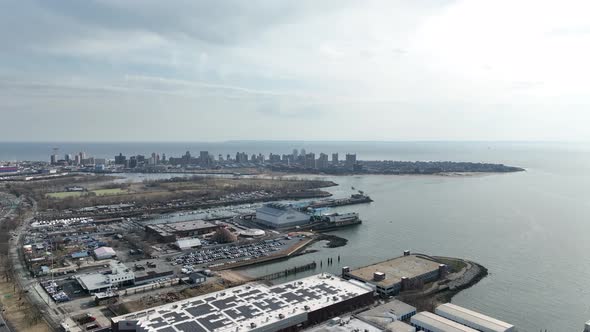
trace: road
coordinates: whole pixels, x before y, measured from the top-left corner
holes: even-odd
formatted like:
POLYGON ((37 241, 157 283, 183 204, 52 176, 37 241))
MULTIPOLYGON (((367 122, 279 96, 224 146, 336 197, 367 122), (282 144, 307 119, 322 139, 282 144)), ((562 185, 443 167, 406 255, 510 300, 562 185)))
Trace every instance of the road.
POLYGON ((61 319, 58 313, 52 309, 53 302, 43 298, 44 292, 38 290, 37 281, 31 277, 25 266, 23 265, 21 257, 19 255, 19 249, 21 246, 21 236, 28 228, 37 210, 37 204, 34 200, 31 210, 31 215, 21 223, 15 232, 17 236, 10 239, 10 249, 9 254, 13 264, 13 273, 14 279, 18 284, 20 288, 26 292, 25 294, 27 299, 30 304, 38 308, 49 327, 56 331, 60 328, 61 319))
MULTIPOLYGON (((0 222, 4 222, 6 218, 8 218, 16 209, 19 203, 20 203, 18 199, 11 195, 0 193, 0 222)), ((0 332, 12 332, 13 330, 11 329, 0 312, 0 332)))

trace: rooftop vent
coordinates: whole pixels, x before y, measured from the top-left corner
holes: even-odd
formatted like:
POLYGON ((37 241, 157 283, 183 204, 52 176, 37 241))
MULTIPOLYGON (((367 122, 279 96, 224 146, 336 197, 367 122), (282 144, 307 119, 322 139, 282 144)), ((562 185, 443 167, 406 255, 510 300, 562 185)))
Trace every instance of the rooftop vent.
POLYGON ((376 281, 381 281, 385 279, 385 273, 381 272, 377 272, 379 271, 375 272, 374 271, 373 280, 376 281))

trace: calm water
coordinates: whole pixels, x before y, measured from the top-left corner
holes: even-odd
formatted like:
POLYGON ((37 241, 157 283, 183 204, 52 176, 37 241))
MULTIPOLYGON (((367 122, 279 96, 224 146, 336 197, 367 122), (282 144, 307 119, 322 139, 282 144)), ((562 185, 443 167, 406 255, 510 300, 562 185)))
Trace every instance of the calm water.
MULTIPOLYGON (((511 174, 462 177, 370 176, 328 177, 341 185, 330 189, 337 197, 350 195, 352 186, 368 193, 375 201, 369 205, 343 207, 339 211, 358 211, 365 222, 361 226, 334 233, 350 240, 347 246, 334 249, 320 248, 321 252, 302 256, 277 264, 260 266, 246 271, 252 274, 264 274, 314 260, 341 255, 342 262, 324 270, 338 273, 342 265, 357 266, 399 255, 406 249, 430 254, 463 257, 477 261, 489 269, 490 275, 481 282, 456 296, 453 302, 497 317, 517 325, 520 331, 536 331, 547 329, 552 332, 579 331, 590 317, 590 240, 590 145, 503 143, 349 143, 246 143, 200 145, 195 143, 163 144, 158 151, 150 145, 86 144, 86 152, 100 157, 113 155, 120 150, 124 153, 173 152, 183 153, 188 147, 196 155, 199 149, 207 149, 213 153, 232 153, 236 151, 289 153, 294 147, 316 152, 357 152, 359 159, 432 160, 452 160, 498 162, 527 168, 527 172, 511 174)), ((0 144, 0 159, 18 159, 29 153, 31 159, 49 155, 53 144, 45 144, 44 148, 29 146, 32 152, 23 151, 27 148, 13 144, 0 144)))

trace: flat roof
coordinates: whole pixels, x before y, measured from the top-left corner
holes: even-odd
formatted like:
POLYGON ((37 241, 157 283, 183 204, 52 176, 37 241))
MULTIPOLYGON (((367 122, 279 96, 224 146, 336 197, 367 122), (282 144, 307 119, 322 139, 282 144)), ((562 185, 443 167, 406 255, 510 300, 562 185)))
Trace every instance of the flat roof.
POLYGON ((112 323, 127 322, 132 323, 144 332, 160 331, 164 328, 166 332, 185 331, 207 332, 234 331, 238 328, 243 332, 278 323, 286 319, 292 320, 301 319, 301 323, 307 319, 307 312, 316 310, 353 298, 372 292, 369 287, 360 286, 329 274, 320 274, 309 277, 270 287, 259 283, 251 283, 175 302, 125 315, 112 318, 112 323))
POLYGON ((359 313, 358 317, 365 320, 379 325, 385 327, 390 323, 391 323, 393 319, 392 314, 399 318, 400 317, 416 311, 416 308, 410 305, 405 303, 398 300, 394 300, 381 305, 380 305, 369 310, 359 313))
POLYGON ((370 332, 383 332, 383 329, 379 328, 361 320, 349 317, 347 317, 340 319, 337 317, 326 322, 303 331, 308 332, 357 332, 361 331, 370 332), (335 320, 339 320, 343 324, 333 321, 335 320))
POLYGON ((440 263, 435 262, 415 255, 410 255, 408 256, 403 256, 392 259, 356 269, 349 272, 347 274, 370 283, 381 286, 389 286, 396 283, 399 283, 403 277, 413 278, 438 269, 440 263), (374 281, 373 278, 374 272, 381 272, 385 274, 384 280, 378 281, 374 281))
POLYGON ((401 321, 395 321, 386 325, 386 329, 391 332, 415 332, 416 328, 408 324, 401 321))
POLYGON ((189 231, 212 228, 219 225, 206 221, 202 220, 189 220, 191 221, 186 221, 170 223, 160 224, 155 224, 147 225, 147 227, 159 233, 166 234, 173 234, 177 232, 189 231))
POLYGON ((485 315, 450 303, 446 303, 438 306, 435 310, 435 313, 441 316, 451 319, 454 317, 459 317, 478 326, 483 327, 489 330, 494 331, 503 332, 508 331, 514 327, 513 325, 485 315))
POLYGON ((421 312, 411 317, 411 322, 416 325, 423 326, 434 327, 441 331, 446 332, 479 332, 476 330, 471 328, 448 319, 429 312, 421 312))

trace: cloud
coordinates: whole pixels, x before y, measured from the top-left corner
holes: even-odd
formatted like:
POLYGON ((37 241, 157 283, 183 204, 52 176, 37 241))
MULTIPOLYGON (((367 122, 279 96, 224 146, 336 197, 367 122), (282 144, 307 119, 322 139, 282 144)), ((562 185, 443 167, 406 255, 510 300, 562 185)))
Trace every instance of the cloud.
POLYGON ((454 138, 459 139, 515 139, 535 137, 590 137, 582 126, 590 117, 579 111, 590 104, 588 83, 590 46, 585 14, 589 6, 577 0, 563 5, 525 1, 517 3, 502 0, 490 4, 467 1, 295 1, 232 1, 76 0, 0 2, 0 116, 13 120, 14 126, 0 128, 0 137, 35 137, 49 141, 82 124, 89 139, 101 139, 106 120, 84 121, 84 117, 121 114, 112 138, 169 139, 181 132, 160 130, 149 121, 166 123, 175 117, 183 120, 179 125, 196 139, 219 138, 246 139, 265 134, 275 139, 322 138, 352 136, 356 139, 454 138), (27 126, 37 115, 56 129, 27 133, 27 126), (219 126, 218 122, 235 122, 231 131, 200 129, 195 123, 219 126), (576 122, 559 122, 557 114, 566 114, 576 122), (510 126, 489 126, 491 121, 510 121, 510 126), (300 129, 296 131, 276 131, 287 124, 300 129), (563 123, 551 131, 547 123, 563 123))

